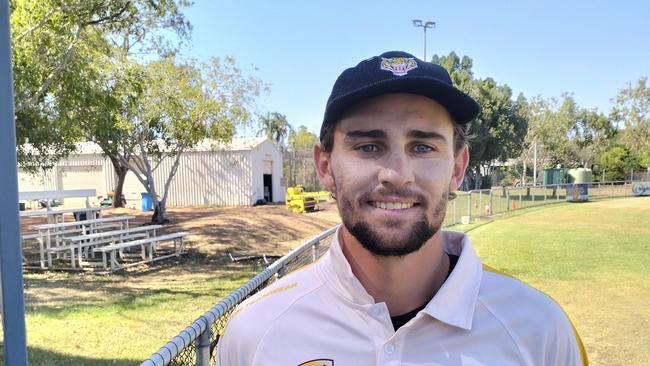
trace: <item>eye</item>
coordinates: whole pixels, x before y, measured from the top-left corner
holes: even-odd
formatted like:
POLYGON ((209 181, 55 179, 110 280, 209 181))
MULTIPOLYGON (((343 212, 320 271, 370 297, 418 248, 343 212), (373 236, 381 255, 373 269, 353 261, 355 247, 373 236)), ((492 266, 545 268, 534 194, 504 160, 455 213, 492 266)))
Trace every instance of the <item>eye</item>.
POLYGON ((379 149, 377 145, 373 144, 367 144, 360 146, 358 149, 365 153, 373 153, 379 151, 379 149))
POLYGON ((414 151, 418 153, 425 153, 430 152, 435 150, 430 146, 423 144, 418 144, 414 146, 414 151))

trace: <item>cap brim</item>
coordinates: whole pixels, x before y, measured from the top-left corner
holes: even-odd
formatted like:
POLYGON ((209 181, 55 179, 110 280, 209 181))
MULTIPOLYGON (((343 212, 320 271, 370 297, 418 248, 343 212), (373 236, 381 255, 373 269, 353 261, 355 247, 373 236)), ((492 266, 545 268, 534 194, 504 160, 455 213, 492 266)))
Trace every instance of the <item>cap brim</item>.
POLYGON ((393 93, 409 93, 424 96, 433 99, 445 107, 456 123, 461 124, 467 124, 479 114, 480 108, 478 104, 473 98, 454 87, 442 82, 435 78, 420 76, 409 76, 411 77, 389 79, 370 84, 343 95, 331 101, 327 107, 327 112, 325 116, 323 126, 338 120, 347 108, 364 99, 379 95, 393 93))

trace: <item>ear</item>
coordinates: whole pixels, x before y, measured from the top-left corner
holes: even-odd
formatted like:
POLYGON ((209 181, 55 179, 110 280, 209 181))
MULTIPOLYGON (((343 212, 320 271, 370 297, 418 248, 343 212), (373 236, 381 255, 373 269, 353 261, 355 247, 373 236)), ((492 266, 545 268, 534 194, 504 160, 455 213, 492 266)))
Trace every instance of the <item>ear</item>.
POLYGON ((465 144, 459 152, 454 159, 454 164, 452 176, 450 182, 449 188, 450 192, 457 190, 460 186, 464 178, 466 169, 468 165, 469 155, 468 146, 465 144))
POLYGON ((320 143, 316 143, 313 149, 314 159, 317 172, 321 183, 327 188, 331 190, 335 188, 334 179, 331 170, 331 154, 323 151, 320 143))

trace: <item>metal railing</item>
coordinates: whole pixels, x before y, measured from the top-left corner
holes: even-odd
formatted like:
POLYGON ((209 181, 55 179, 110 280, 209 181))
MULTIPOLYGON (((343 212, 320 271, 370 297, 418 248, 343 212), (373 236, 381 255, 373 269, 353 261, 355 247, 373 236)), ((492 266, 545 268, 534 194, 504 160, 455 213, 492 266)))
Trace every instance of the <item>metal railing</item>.
MULTIPOLYGON (((229 316, 238 304, 285 274, 317 260, 329 247, 332 235, 338 227, 334 226, 301 245, 269 266, 244 285, 229 295, 205 313, 148 359, 143 362, 140 366, 166 366, 170 365, 203 366, 215 364, 215 351, 219 338, 223 331, 229 316)), ((463 222, 463 217, 470 221, 477 218, 502 213, 513 210, 566 201, 567 184, 556 185, 523 187, 503 187, 465 192, 457 192, 457 197, 448 203, 446 216, 443 226, 449 226, 463 222)), ((633 195, 632 186, 634 182, 626 181, 613 181, 615 182, 591 183, 588 188, 590 200, 620 197, 633 195)))
MULTIPOLYGON (((522 187, 502 187, 464 192, 457 192, 457 197, 448 203, 446 216, 443 226, 445 227, 457 224, 470 222, 477 218, 486 217, 519 209, 566 201, 566 190, 571 184, 522 187)), ((590 201, 619 197, 630 196, 634 195, 632 187, 635 182, 631 181, 610 181, 588 183, 588 195, 590 201)))
POLYGON ((225 327, 228 318, 236 306, 248 297, 257 292, 284 275, 309 263, 316 261, 329 248, 332 234, 336 231, 337 225, 321 233, 293 250, 270 265, 260 273, 225 298, 201 316, 155 353, 148 359, 141 363, 141 366, 192 365, 203 366, 215 364, 215 351, 219 338, 225 327))

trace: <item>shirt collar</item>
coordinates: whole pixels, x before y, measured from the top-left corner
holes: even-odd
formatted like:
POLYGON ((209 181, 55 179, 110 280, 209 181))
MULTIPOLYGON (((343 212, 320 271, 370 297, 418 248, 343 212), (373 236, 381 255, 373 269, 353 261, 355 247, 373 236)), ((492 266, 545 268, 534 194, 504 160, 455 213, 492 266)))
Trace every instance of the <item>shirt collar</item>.
MULTIPOLYGON (((466 235, 456 232, 444 231, 444 250, 450 254, 459 255, 458 261, 451 274, 437 293, 425 308, 423 312, 447 324, 468 330, 471 329, 473 316, 481 281, 482 271, 482 265, 480 260, 471 245, 466 235)), ((342 251, 339 238, 341 227, 339 227, 333 236, 330 248, 319 263, 321 272, 329 284, 348 301, 361 306, 374 304, 374 299, 368 293, 353 273, 349 264, 342 251)))
POLYGON ((374 304, 374 300, 370 294, 368 294, 366 290, 353 273, 349 264, 343 253, 340 243, 339 236, 341 233, 341 226, 339 226, 332 238, 329 251, 323 257, 321 261, 319 261, 321 270, 327 281, 338 293, 343 295, 347 300, 359 305, 367 305, 374 304))
POLYGON ((450 231, 443 232, 445 251, 450 254, 459 255, 458 261, 452 272, 432 299, 427 305, 423 311, 433 317, 448 324, 468 330, 472 328, 472 321, 477 300, 482 276, 482 265, 467 236, 461 233, 450 231))

